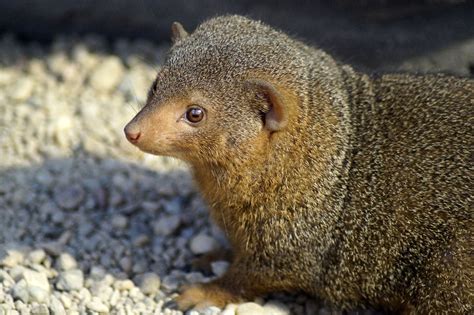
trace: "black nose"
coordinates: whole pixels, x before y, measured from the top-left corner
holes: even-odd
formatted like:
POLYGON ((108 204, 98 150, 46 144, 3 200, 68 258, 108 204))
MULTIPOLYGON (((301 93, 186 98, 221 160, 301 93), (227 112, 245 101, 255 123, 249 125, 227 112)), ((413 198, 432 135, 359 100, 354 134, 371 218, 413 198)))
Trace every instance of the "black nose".
POLYGON ((131 143, 136 144, 138 141, 141 135, 141 133, 138 126, 137 125, 133 123, 129 123, 124 129, 124 134, 125 132, 126 137, 131 143))

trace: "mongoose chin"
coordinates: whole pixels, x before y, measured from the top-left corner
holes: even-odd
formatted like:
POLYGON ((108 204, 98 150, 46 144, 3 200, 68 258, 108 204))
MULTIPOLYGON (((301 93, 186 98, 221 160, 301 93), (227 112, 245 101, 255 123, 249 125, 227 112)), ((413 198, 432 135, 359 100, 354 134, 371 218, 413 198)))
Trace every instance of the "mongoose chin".
POLYGON ((211 218, 225 231, 232 246, 233 257, 228 271, 221 277, 209 283, 187 287, 177 299, 180 309, 213 305, 221 307, 228 303, 249 300, 274 291, 301 291, 324 299, 327 303, 343 309, 370 307, 396 312, 424 314, 452 313, 463 314, 473 312, 474 298, 473 223, 473 136, 474 84, 472 80, 441 75, 390 74, 369 76, 339 63, 320 49, 310 47, 262 23, 238 16, 224 16, 208 20, 189 35, 178 22, 172 25, 173 45, 150 91, 146 105, 125 128, 126 137, 140 149, 150 153, 176 157, 189 163, 198 186, 209 205, 211 218))

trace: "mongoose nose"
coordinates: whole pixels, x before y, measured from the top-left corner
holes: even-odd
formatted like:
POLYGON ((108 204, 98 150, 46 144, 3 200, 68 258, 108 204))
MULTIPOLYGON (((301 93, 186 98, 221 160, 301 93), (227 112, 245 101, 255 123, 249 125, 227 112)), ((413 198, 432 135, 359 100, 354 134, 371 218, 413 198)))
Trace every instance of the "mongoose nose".
POLYGON ((127 139, 132 143, 137 143, 141 135, 141 133, 137 126, 133 124, 129 124, 124 128, 124 132, 125 134, 127 139))

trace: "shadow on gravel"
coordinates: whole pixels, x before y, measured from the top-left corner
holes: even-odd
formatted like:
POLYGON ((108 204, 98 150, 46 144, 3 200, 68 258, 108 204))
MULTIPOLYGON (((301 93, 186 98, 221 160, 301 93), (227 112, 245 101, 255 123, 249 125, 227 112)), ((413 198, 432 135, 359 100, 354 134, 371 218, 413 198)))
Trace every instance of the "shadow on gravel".
POLYGON ((42 248, 54 257, 66 251, 76 257, 82 270, 86 272, 93 266, 102 266, 115 275, 130 278, 138 274, 153 271, 164 277, 174 269, 188 270, 191 253, 186 249, 189 238, 200 231, 209 232, 205 207, 194 190, 189 173, 185 170, 156 171, 138 165, 91 155, 71 159, 49 159, 44 164, 0 170, 0 244, 14 244, 21 247, 42 248), (159 225, 160 220, 170 220, 174 226, 159 225))

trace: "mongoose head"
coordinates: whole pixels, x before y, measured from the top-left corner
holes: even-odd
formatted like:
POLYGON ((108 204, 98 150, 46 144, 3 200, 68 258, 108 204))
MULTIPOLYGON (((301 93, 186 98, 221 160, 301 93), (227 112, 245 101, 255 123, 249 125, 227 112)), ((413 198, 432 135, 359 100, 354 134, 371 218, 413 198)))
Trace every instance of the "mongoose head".
POLYGON ((176 157, 191 163, 209 163, 226 164, 245 160, 251 156, 254 162, 256 157, 265 155, 268 147, 287 131, 296 118, 298 100, 301 96, 295 87, 305 68, 301 55, 305 53, 300 49, 285 35, 261 23, 238 16, 225 16, 212 19, 199 26, 192 34, 188 34, 178 22, 172 25, 173 45, 149 92, 147 103, 125 128, 125 133, 129 141, 145 152, 176 157))

